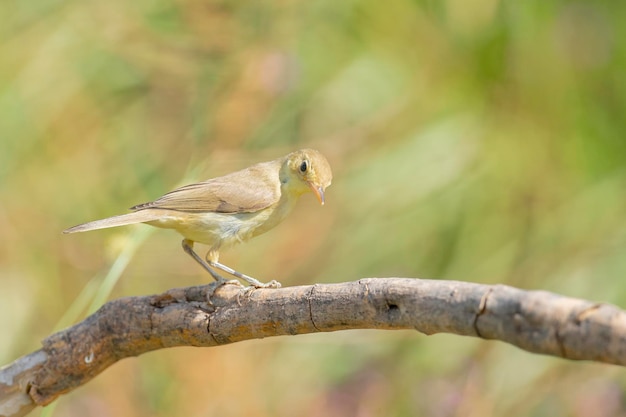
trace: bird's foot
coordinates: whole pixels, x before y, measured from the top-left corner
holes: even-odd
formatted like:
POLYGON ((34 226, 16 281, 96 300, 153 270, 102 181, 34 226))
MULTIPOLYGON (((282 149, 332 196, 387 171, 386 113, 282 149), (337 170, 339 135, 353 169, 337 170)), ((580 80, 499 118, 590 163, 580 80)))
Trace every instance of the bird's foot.
POLYGON ((256 289, 261 288, 271 288, 275 289, 281 287, 281 285, 278 281, 274 280, 267 283, 264 283, 252 277, 245 274, 239 272, 227 266, 215 261, 207 260, 210 267, 218 269, 248 283, 248 284, 256 289))
POLYGON ((257 280, 253 279, 255 281, 250 285, 246 287, 238 294, 237 298, 237 302, 241 307, 241 296, 247 299, 249 299, 254 291, 261 288, 270 288, 274 289, 282 287, 279 281, 273 280, 267 283, 263 283, 257 280))
POLYGON ((237 279, 227 280, 219 275, 219 278, 215 278, 216 282, 212 284, 206 294, 207 303, 211 306, 214 307, 213 303, 211 299, 219 288, 225 285, 236 285, 240 287, 244 287, 237 279))
POLYGON ((259 289, 257 288, 270 288, 274 289, 281 288, 281 283, 275 280, 272 280, 266 283, 263 283, 255 279, 250 280, 252 281, 245 280, 251 285, 247 288, 259 289))

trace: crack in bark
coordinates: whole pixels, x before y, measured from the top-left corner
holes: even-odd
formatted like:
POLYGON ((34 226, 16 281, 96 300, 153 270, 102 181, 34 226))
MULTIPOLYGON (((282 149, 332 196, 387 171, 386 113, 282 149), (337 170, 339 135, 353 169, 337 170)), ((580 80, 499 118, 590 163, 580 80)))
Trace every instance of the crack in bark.
POLYGON ((321 330, 317 325, 315 322, 313 312, 313 303, 312 301, 314 297, 314 293, 317 287, 317 284, 311 285, 311 289, 309 293, 306 298, 308 303, 310 320, 312 324, 316 331, 320 332, 321 330))
POLYGON ((602 303, 596 303, 586 308, 577 314, 575 318, 575 325, 580 326, 585 319, 586 319, 599 309, 605 304, 602 303))
POLYGON ((220 344, 214 334, 211 329, 211 314, 206 314, 205 317, 207 321, 206 327, 207 331, 207 333, 215 343, 215 344, 219 346, 220 344))
POLYGON ((568 358, 565 347, 564 343, 564 339, 561 333, 561 326, 557 325, 555 329, 555 340, 559 350, 560 354, 563 358, 568 358))
POLYGON ((489 288, 489 290, 482 296, 478 306, 478 311, 474 317, 473 327, 476 334, 479 338, 484 338, 479 329, 478 322, 479 318, 486 312, 488 299, 493 292, 493 288, 489 288))

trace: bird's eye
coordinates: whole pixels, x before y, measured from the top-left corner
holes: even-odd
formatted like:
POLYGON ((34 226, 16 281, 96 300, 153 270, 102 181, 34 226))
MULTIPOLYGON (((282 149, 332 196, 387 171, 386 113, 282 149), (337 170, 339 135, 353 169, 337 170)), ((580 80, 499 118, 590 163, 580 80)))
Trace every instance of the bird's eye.
POLYGON ((307 171, 308 167, 308 161, 304 160, 301 164, 299 168, 302 173, 305 173, 307 171))

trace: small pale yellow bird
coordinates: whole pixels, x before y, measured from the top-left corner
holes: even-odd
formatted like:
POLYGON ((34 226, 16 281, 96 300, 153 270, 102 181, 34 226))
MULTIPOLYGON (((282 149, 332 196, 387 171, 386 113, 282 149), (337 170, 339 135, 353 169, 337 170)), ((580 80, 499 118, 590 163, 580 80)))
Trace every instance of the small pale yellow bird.
POLYGON ((220 283, 227 281, 214 270, 219 269, 247 282, 257 288, 269 287, 277 288, 281 285, 276 281, 263 283, 218 262, 220 250, 249 239, 265 232, 277 225, 288 215, 301 195, 312 191, 323 206, 325 199, 325 190, 332 182, 332 172, 327 159, 318 151, 311 149, 302 149, 272 161, 260 163, 230 174, 175 189, 154 201, 137 205, 131 208, 133 212, 77 225, 64 231, 65 234, 142 223, 161 228, 173 229, 183 236, 182 248, 220 283), (204 261, 193 249, 194 242, 205 244, 210 247, 204 261))

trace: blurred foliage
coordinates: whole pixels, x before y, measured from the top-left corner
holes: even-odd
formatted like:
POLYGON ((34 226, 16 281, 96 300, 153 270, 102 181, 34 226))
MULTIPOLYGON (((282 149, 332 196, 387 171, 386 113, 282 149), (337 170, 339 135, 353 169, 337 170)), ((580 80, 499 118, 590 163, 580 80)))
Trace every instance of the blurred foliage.
MULTIPOLYGON (((273 231, 222 255, 224 262, 263 280, 278 279, 285 285, 353 280, 373 276, 407 276, 509 284, 626 306, 626 76, 626 2, 452 0, 226 2, 204 0, 109 2, 61 0, 17 1, 0 2, 0 231, 4 244, 0 246, 0 364, 36 349, 92 279, 101 279, 138 230, 130 228, 63 237, 60 231, 77 223, 124 212, 125 208, 154 198, 184 182, 218 175, 304 147, 316 147, 329 156, 336 177, 322 209, 307 195, 290 218, 273 231)), ((504 344, 445 335, 428 337, 412 332, 353 332, 253 341, 214 349, 181 348, 155 352, 116 364, 92 382, 58 401, 54 416, 170 416, 247 415, 254 416, 500 416, 626 416, 626 378, 619 367, 565 361, 526 353, 504 344)), ((204 283, 208 278, 180 249, 177 235, 158 230, 138 249, 110 297, 163 292, 167 288, 204 283)))

